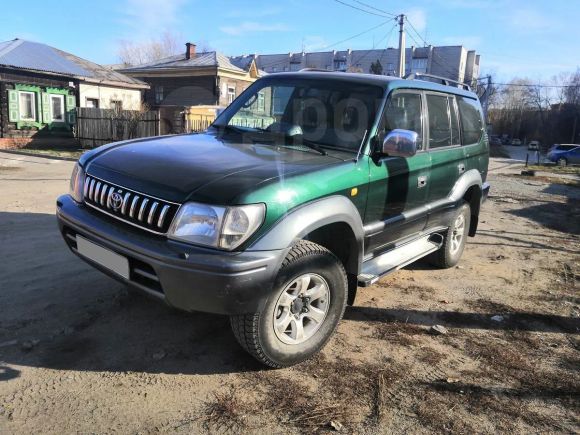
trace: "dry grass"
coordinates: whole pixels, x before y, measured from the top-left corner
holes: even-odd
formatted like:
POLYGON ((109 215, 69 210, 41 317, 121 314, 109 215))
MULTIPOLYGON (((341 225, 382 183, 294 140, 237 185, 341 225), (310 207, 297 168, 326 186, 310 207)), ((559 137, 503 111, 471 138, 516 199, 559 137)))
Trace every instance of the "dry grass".
POLYGON ((427 347, 422 347, 417 353, 418 360, 428 365, 435 366, 445 359, 446 356, 440 352, 436 351, 435 349, 427 347))
POLYGON ((245 374, 246 385, 252 387, 257 393, 258 399, 253 405, 253 413, 263 413, 275 417, 278 423, 288 424, 308 433, 330 428, 330 421, 340 422, 347 429, 351 429, 358 423, 366 422, 377 423, 383 420, 388 410, 387 398, 389 389, 404 377, 404 368, 390 360, 374 363, 357 362, 350 359, 325 357, 322 353, 284 374, 271 371, 245 374))
POLYGON ((389 322, 387 323, 381 323, 375 326, 372 335, 373 338, 389 341, 390 343, 397 344, 404 346, 409 346, 418 343, 418 336, 426 334, 426 330, 423 328, 417 325, 400 322, 389 322))
POLYGON ((554 177, 538 175, 534 176, 524 175, 510 175, 513 177, 527 180, 531 180, 538 181, 550 184, 558 184, 567 186, 572 187, 580 187, 580 181, 576 179, 564 178, 558 177, 556 176, 554 177))
POLYGON ((206 428, 227 432, 238 432, 248 427, 247 421, 249 410, 245 401, 241 399, 235 389, 232 387, 227 390, 214 392, 212 399, 206 402, 204 408, 204 413, 201 418, 206 428))
POLYGON ((423 426, 428 427, 439 433, 453 433, 462 434, 477 433, 476 428, 472 427, 464 418, 457 418, 454 412, 458 404, 458 398, 454 397, 449 394, 442 394, 428 390, 422 392, 421 397, 416 405, 414 410, 419 420, 423 426))
POLYGON ((580 175, 580 166, 558 166, 554 164, 548 165, 529 165, 527 169, 539 171, 550 172, 558 174, 573 174, 580 175))
POLYGON ((514 308, 506 304, 496 302, 486 299, 481 298, 473 300, 466 300, 465 303, 468 307, 475 310, 479 312, 483 312, 490 315, 512 313, 516 311, 514 308))

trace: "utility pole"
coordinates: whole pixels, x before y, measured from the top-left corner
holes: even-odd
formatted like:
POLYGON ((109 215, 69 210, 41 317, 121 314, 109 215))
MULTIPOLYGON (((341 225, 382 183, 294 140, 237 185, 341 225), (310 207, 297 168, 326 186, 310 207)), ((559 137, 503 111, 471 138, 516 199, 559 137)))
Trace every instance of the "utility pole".
POLYGON ((399 19, 398 23, 400 28, 399 33, 399 60, 398 73, 399 77, 405 77, 405 37, 404 26, 405 16, 406 15, 402 14, 398 17, 399 19))
POLYGON ((486 88, 485 93, 484 92, 485 97, 483 105, 484 119, 487 124, 487 120, 489 105, 489 100, 491 89, 492 84, 491 83, 491 75, 487 75, 487 84, 486 88))

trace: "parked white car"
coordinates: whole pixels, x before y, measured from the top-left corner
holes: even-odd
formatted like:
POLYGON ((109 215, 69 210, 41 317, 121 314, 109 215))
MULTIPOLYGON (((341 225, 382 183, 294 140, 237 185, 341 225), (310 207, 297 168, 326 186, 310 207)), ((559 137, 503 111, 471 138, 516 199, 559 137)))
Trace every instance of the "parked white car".
POLYGON ((539 141, 530 141, 528 144, 528 150, 539 151, 540 149, 540 145, 539 141))

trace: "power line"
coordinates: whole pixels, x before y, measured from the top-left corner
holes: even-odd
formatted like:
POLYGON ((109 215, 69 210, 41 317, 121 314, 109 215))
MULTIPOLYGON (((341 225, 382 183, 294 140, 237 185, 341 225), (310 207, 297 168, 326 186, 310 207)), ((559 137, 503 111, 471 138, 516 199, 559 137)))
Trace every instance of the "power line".
POLYGON ((347 3, 341 0, 333 0, 336 2, 341 4, 359 11, 365 12, 365 13, 373 15, 387 18, 389 16, 382 13, 381 14, 357 7, 357 6, 347 3))
POLYGON ((396 17, 397 15, 378 8, 358 0, 353 0, 354 2, 362 5, 368 8, 385 14, 389 15, 393 17, 396 17))
POLYGON ((407 16, 407 22, 411 28, 417 35, 425 45, 426 46, 430 45, 427 42, 420 34, 416 29, 408 18, 407 16))
MULTIPOLYGON (((393 31, 396 28, 397 24, 394 24, 393 26, 385 36, 379 41, 377 45, 380 45, 386 38, 385 45, 386 46, 388 46, 389 41, 393 31)), ((374 49, 373 50, 369 50, 363 55, 357 59, 351 62, 351 67, 353 63, 356 68, 356 65, 366 58, 374 49)), ((383 55, 386 49, 386 47, 385 47, 382 52, 380 56, 381 57, 383 57, 383 55)))
MULTIPOLYGON (((434 48, 432 52, 433 54, 431 61, 434 63, 442 69, 444 73, 454 76, 457 72, 450 70, 448 66, 443 65, 436 60, 435 57, 439 55, 435 52, 434 48)), ((420 46, 421 45, 410 32, 407 32, 409 37, 418 45, 420 46)), ((410 24, 408 20, 406 21, 410 24)))
POLYGON ((552 85, 530 84, 525 84, 503 83, 498 83, 492 82, 489 84, 497 86, 503 86, 524 87, 546 88, 575 88, 580 87, 580 84, 574 85, 552 85))
MULTIPOLYGON (((456 73, 459 79, 459 73, 450 69, 449 70, 449 66, 445 65, 444 66, 445 62, 439 55, 436 51, 436 47, 434 47, 432 51, 432 59, 431 57, 432 62, 442 68, 444 73, 445 73, 455 77, 456 73), (435 57, 439 58, 443 64, 438 62, 435 57)), ((415 33, 424 44, 425 47, 430 45, 420 34, 412 23, 407 16, 407 22, 409 26, 415 33)), ((417 45, 421 45, 412 35, 409 31, 408 34, 417 44, 417 45)))
MULTIPOLYGON (((375 26, 358 33, 335 43, 321 47, 319 50, 324 50, 338 45, 356 38, 370 32, 391 22, 391 20, 387 20, 375 26)), ((260 66, 261 70, 262 69, 269 67, 286 63, 286 59, 268 63, 260 66)))

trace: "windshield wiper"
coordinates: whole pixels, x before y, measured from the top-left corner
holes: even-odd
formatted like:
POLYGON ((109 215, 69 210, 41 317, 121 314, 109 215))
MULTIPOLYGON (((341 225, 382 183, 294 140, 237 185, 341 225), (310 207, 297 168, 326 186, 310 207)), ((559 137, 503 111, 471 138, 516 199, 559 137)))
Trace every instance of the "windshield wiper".
POLYGON ((225 125, 215 125, 213 126, 224 131, 232 132, 242 134, 248 132, 236 126, 227 124, 225 125))
POLYGON ((302 144, 318 152, 322 155, 326 156, 327 152, 317 143, 313 141, 306 139, 302 138, 302 140, 296 145, 302 145, 302 144))

